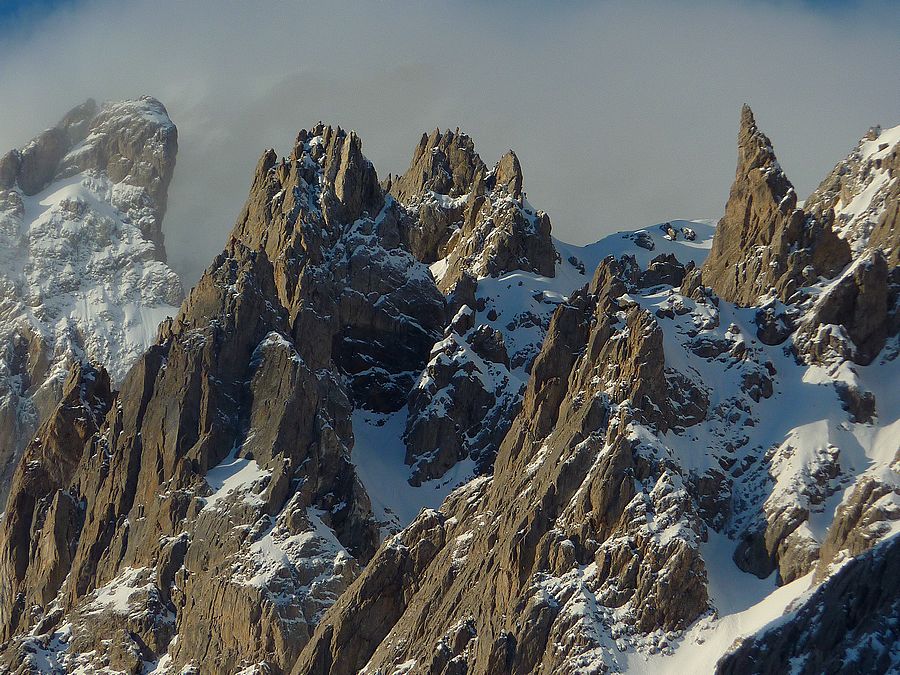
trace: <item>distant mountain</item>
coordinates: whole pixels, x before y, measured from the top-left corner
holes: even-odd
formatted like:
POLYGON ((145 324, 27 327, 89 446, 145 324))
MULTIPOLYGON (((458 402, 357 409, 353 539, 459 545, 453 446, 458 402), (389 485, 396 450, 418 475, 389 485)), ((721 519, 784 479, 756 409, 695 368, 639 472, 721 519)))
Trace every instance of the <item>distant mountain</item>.
POLYGON ((898 362, 900 331, 895 130, 875 131, 802 207, 769 142, 746 107, 741 115, 736 178, 721 222, 673 220, 578 247, 554 240, 549 217, 528 201, 520 162, 511 151, 489 166, 459 130, 423 134, 407 172, 380 182, 355 133, 321 124, 300 132, 287 159, 267 150, 259 160, 247 201, 224 249, 114 392, 107 372, 87 359, 73 360, 58 404, 26 447, 15 473, 0 536, 0 662, 9 672, 494 673, 713 672, 768 672, 789 660, 800 672, 885 672, 896 666, 897 534, 900 515, 898 362))
POLYGON ((5 498, 14 465, 24 445, 59 403, 67 376, 73 364, 89 361, 105 368, 118 383, 138 356, 154 341, 159 321, 175 313, 183 295, 178 276, 166 266, 162 229, 168 187, 175 165, 178 133, 161 103, 147 96, 139 100, 97 105, 92 99, 70 111, 55 128, 46 130, 22 148, 0 157, 0 406, 0 497, 5 498))

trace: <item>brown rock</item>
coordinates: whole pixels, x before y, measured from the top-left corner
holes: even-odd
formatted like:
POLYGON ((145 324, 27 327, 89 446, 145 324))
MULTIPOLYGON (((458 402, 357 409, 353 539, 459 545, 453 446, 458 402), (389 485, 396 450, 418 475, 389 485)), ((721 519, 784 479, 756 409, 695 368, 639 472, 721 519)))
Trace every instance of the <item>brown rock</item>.
MULTIPOLYGON (((616 301, 626 290, 624 265, 610 258, 601 264, 590 286, 557 307, 543 349, 534 364, 522 407, 500 448, 492 478, 478 479, 458 490, 442 505, 447 541, 424 568, 416 568, 415 582, 392 594, 403 598, 403 606, 384 613, 378 608, 347 607, 342 599, 329 611, 295 666, 294 674, 351 672, 363 665, 388 672, 410 659, 441 672, 486 672, 533 673, 567 672, 585 651, 598 647, 578 625, 578 614, 565 609, 588 591, 605 607, 634 607, 628 620, 638 632, 681 627, 707 609, 704 566, 697 547, 705 531, 682 477, 649 449, 628 439, 626 431, 633 414, 643 416, 645 425, 669 425, 668 393, 660 331, 646 311, 616 301), (379 626, 377 641, 359 641, 345 626, 379 626), (661 539, 643 525, 652 522, 654 527, 678 528, 679 536, 661 539), (590 562, 595 573, 582 574, 590 562), (577 633, 579 640, 562 639, 577 633)), ((361 589, 407 570, 396 561, 388 570, 367 568, 356 583, 361 589)), ((387 544, 376 557, 394 555, 387 544)))
POLYGON ((703 266, 705 282, 722 298, 743 306, 753 305, 758 298, 773 290, 780 299, 788 301, 798 288, 816 280, 808 274, 832 276, 849 262, 850 252, 846 243, 835 235, 829 222, 809 218, 798 208, 796 192, 779 165, 769 140, 757 127, 749 105, 742 108, 738 147, 738 161, 736 175, 723 217, 718 224, 710 254, 703 266))
POLYGON ((888 269, 886 260, 878 249, 869 251, 859 258, 841 279, 818 297, 811 309, 803 318, 795 338, 795 343, 800 354, 819 362, 826 361, 833 345, 826 341, 832 332, 822 332, 822 327, 842 326, 851 342, 844 348, 839 348, 839 355, 848 357, 863 365, 870 363, 883 348, 888 332, 888 269))

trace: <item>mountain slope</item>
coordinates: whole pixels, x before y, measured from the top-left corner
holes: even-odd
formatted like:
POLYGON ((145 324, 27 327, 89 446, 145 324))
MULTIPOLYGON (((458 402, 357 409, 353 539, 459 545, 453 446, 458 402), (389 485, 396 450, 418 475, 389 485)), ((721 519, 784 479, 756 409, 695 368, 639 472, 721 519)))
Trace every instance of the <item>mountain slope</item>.
MULTIPOLYGON (((512 151, 488 168, 465 133, 437 131, 421 138, 406 174, 379 182, 356 134, 320 124, 300 133, 287 160, 264 152, 229 242, 115 393, 104 370, 85 364, 72 368, 56 408, 24 451, 0 533, 0 662, 9 671, 344 673, 519 673, 711 670, 736 636, 757 634, 720 666, 747 669, 763 645, 814 644, 839 625, 806 635, 802 621, 858 583, 857 558, 874 569, 889 563, 899 512, 898 294, 893 234, 855 246, 827 209, 802 209, 748 108, 742 114, 735 184, 720 225, 676 220, 576 248, 551 238, 549 218, 525 199, 523 171, 512 151)), ((888 598, 858 621, 860 639, 883 629, 888 598)), ((892 180, 879 181, 885 213, 892 213, 892 180)))
MULTIPOLYGON (((683 279, 643 287, 629 260, 601 261, 590 285, 557 308, 528 383, 522 407, 500 448, 493 474, 471 481, 386 543, 358 579, 323 618, 293 673, 391 672, 414 673, 499 672, 503 673, 710 671, 736 635, 759 631, 792 603, 819 603, 821 595, 802 595, 809 586, 832 578, 845 562, 896 533, 900 517, 898 364, 896 267, 888 268, 882 250, 854 250, 818 219, 798 209, 769 144, 746 108, 742 115, 737 178, 708 259, 701 268, 683 271, 683 279)), ((881 619, 856 624, 883 632, 871 639, 886 645, 881 619)), ((766 670, 743 655, 729 668, 766 670)), ((823 618, 825 635, 837 630, 837 618, 823 618)), ((878 652, 881 668, 897 659, 878 652)), ((887 606, 897 597, 888 584, 887 606)), ((791 616, 809 617, 813 608, 791 616)))
POLYGON ((14 465, 24 445, 59 401, 68 371, 74 363, 85 360, 104 365, 117 383, 156 336, 157 325, 167 316, 174 314, 183 294, 177 275, 166 266, 161 225, 177 150, 177 131, 160 102, 146 98, 98 106, 92 99, 69 112, 57 126, 46 131, 22 148, 0 158, 0 371, 0 498, 5 499, 14 465))

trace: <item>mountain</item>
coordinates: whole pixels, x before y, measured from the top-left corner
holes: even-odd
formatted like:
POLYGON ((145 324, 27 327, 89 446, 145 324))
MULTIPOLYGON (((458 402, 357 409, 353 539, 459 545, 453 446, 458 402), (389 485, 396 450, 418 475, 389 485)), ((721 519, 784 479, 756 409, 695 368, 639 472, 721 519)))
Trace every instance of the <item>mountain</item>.
MULTIPOLYGON (((705 263, 644 285, 650 270, 613 256, 600 262, 590 284, 557 308, 527 384, 523 404, 499 448, 493 473, 467 483, 384 544, 357 580, 324 616, 292 673, 498 673, 711 671, 736 637, 761 632, 720 663, 722 672, 767 672, 791 659, 798 671, 885 672, 897 665, 893 616, 899 597, 889 569, 897 567, 895 536, 900 515, 898 464, 898 271, 884 262, 899 242, 884 222, 891 217, 896 175, 879 178, 859 209, 889 233, 879 246, 853 246, 835 231, 831 212, 804 211, 748 107, 742 113, 735 183, 705 263), (853 592, 878 602, 844 602, 853 592)), ((872 161, 877 173, 900 153, 890 130, 872 161)))
POLYGON ((85 360, 70 368, 57 406, 27 446, 15 472, 0 535, 0 668, 9 672, 496 673, 713 671, 763 672, 788 659, 809 673, 827 667, 884 671, 896 663, 896 524, 900 519, 898 359, 900 273, 896 264, 894 146, 866 145, 839 175, 802 206, 748 107, 742 112, 735 182, 720 224, 674 220, 577 248, 552 238, 550 218, 526 199, 522 166, 511 150, 490 167, 458 129, 422 135, 406 173, 379 181, 356 133, 322 124, 300 132, 287 159, 265 151, 226 247, 116 388, 106 370, 85 360), (854 208, 846 220, 841 205, 868 198, 854 208))
POLYGON ((61 400, 67 375, 74 364, 87 361, 103 366, 118 383, 135 360, 155 340, 157 326, 166 316, 175 314, 183 296, 178 276, 165 264, 162 228, 168 186, 175 166, 177 131, 161 103, 148 97, 139 100, 97 105, 92 99, 72 110, 53 128, 43 132, 25 146, 0 157, 0 426, 0 496, 5 500, 13 470, 23 448, 61 400))

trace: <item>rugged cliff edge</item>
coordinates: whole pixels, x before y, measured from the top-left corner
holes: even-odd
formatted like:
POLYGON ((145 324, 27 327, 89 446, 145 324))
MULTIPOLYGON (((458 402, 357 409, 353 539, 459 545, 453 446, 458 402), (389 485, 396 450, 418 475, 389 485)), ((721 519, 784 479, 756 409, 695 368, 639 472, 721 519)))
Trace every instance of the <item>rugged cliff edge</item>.
MULTIPOLYGON (((385 544, 359 578, 325 615, 294 668, 294 674, 361 672, 443 673, 638 672, 709 670, 734 638, 734 625, 750 634, 781 614, 792 599, 803 607, 776 639, 810 667, 838 660, 844 644, 821 639, 841 632, 841 616, 818 617, 809 641, 791 641, 836 589, 863 582, 850 561, 881 541, 894 542, 900 515, 898 414, 897 268, 885 262, 895 244, 852 246, 832 228, 832 211, 802 212, 769 144, 746 107, 742 113, 737 176, 707 262, 699 269, 660 259, 640 265, 635 258, 608 259, 599 265, 591 284, 557 307, 541 352, 534 362, 521 409, 501 446, 493 473, 466 484, 385 544), (821 593, 803 597, 803 590, 824 580, 821 593)), ((861 659, 882 673, 897 661, 886 649, 892 629, 883 612, 898 601, 888 581, 878 604, 856 606, 850 619, 858 639, 875 641, 861 659)), ((891 213, 895 175, 880 181, 869 214, 891 213)), ((766 668, 748 645, 723 662, 722 669, 766 668)), ((639 247, 653 250, 655 238, 647 231, 632 236, 639 247)), ((662 228, 667 240, 680 235, 670 224, 662 228)), ((775 644, 769 632, 755 644, 775 644)))
MULTIPOLYGON (((226 247, 187 298, 176 318, 161 327, 158 340, 129 372, 116 394, 104 388, 85 426, 79 406, 89 378, 105 381, 103 371, 73 370, 60 404, 25 451, 9 499, 15 514, 3 522, 0 574, 10 582, 0 596, 0 623, 9 642, 3 655, 10 668, 31 668, 42 658, 66 668, 134 669, 149 661, 227 672, 254 662, 277 672, 289 667, 319 619, 380 545, 380 525, 353 464, 354 409, 370 415, 390 415, 402 409, 449 322, 447 303, 427 266, 413 256, 409 233, 422 225, 415 210, 384 192, 356 134, 321 124, 299 134, 289 159, 268 151, 260 158, 248 199, 226 247), (60 456, 67 457, 60 472, 48 466, 60 456), (52 504, 69 506, 58 516, 52 504)), ((493 240, 502 252, 523 246, 536 215, 495 189, 472 197, 502 201, 495 208, 512 219, 493 240)), ((494 254, 482 259, 487 276, 533 264, 524 256, 498 261, 494 254)), ((481 205, 477 236, 490 235, 492 208, 481 205)), ((466 266, 474 290, 480 262, 466 266)), ((547 227, 539 240, 556 258, 547 227)))

